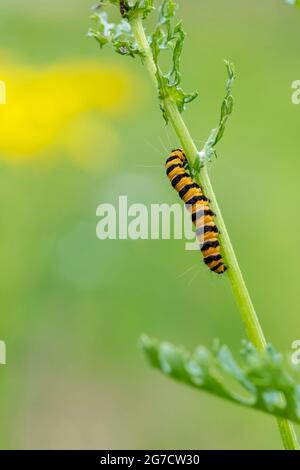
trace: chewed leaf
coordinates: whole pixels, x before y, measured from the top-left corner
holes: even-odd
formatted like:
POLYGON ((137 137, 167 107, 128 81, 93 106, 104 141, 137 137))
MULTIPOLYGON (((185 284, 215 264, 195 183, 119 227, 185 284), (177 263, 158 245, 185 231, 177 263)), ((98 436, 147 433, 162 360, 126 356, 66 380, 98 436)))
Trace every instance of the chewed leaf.
POLYGON ((154 0, 107 0, 106 2, 101 1, 93 7, 93 13, 91 17, 94 23, 94 27, 89 29, 88 36, 95 38, 99 44, 101 48, 107 44, 111 45, 116 52, 122 55, 134 57, 139 56, 143 57, 143 54, 138 47, 130 25, 130 20, 138 15, 145 19, 154 8, 154 0), (122 19, 118 24, 108 22, 108 16, 106 12, 102 11, 102 5, 109 3, 119 8, 122 19))
POLYGON ((139 49, 132 33, 130 25, 127 20, 123 19, 119 24, 110 23, 106 12, 96 12, 92 15, 92 19, 95 23, 95 27, 90 29, 87 35, 95 38, 101 47, 105 46, 106 44, 110 44, 118 54, 134 57, 138 55, 143 56, 142 52, 139 49))
POLYGON ((159 93, 160 105, 166 122, 168 122, 168 116, 166 111, 164 102, 166 98, 171 98, 174 102, 181 113, 184 110, 187 104, 197 97, 197 93, 185 93, 180 86, 181 81, 180 66, 180 61, 185 38, 185 33, 180 22, 173 26, 173 19, 176 13, 177 5, 173 0, 163 0, 159 9, 159 14, 158 23, 156 29, 149 39, 151 45, 153 56, 157 69, 157 79, 159 87, 159 93), (170 70, 166 73, 163 72, 159 63, 159 59, 161 51, 166 51, 170 53, 171 57, 171 65, 170 70))
POLYGON ((172 0, 164 0, 161 5, 160 9, 159 10, 159 22, 160 24, 164 24, 170 20, 175 16, 178 5, 172 0))
MULTIPOLYGON (((181 113, 187 105, 197 97, 197 93, 185 93, 181 87, 180 61, 185 37, 181 22, 173 25, 173 21, 177 7, 177 3, 172 0, 163 0, 159 8, 157 26, 154 32, 149 38, 154 60, 157 68, 157 77, 159 92, 160 105, 164 118, 168 123, 168 117, 165 105, 166 98, 171 99, 181 113), (159 65, 159 58, 161 51, 166 51, 170 53, 171 59, 171 65, 170 69, 167 73, 163 73, 159 65)), ((89 30, 88 35, 96 39, 101 48, 107 44, 111 45, 118 54, 134 57, 139 56, 144 57, 143 53, 138 46, 131 28, 131 22, 138 17, 144 19, 154 10, 154 0, 106 0, 106 2, 100 0, 94 8, 94 12, 92 16, 95 26, 89 30), (118 24, 110 23, 106 12, 102 11, 102 6, 109 3, 119 8, 122 19, 118 24)))
POLYGON ((233 109, 233 102, 232 89, 234 81, 236 76, 233 64, 226 60, 225 62, 228 78, 225 89, 225 95, 223 101, 222 101, 220 117, 218 127, 213 129, 202 151, 204 156, 203 162, 207 161, 211 161, 212 157, 216 156, 216 152, 215 148, 217 144, 223 137, 228 119, 232 113, 233 109))
POLYGON ((284 363, 283 358, 272 346, 268 346, 263 354, 259 353, 250 343, 245 343, 242 356, 242 365, 238 364, 226 346, 218 346, 210 350, 202 346, 197 348, 193 354, 189 353, 182 347, 178 347, 166 342, 161 343, 144 335, 141 339, 141 346, 148 360, 153 367, 160 370, 163 374, 180 382, 249 408, 254 409, 299 423, 300 423, 300 386, 297 380, 300 370, 289 370, 284 363))

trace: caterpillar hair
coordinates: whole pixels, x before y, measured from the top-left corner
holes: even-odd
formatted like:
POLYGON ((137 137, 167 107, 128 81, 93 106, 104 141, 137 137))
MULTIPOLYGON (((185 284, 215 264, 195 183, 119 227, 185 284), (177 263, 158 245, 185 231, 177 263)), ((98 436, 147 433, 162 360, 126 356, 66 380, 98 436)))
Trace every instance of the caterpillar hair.
POLYGON ((192 221, 196 229, 196 236, 203 256, 204 262, 210 270, 218 274, 223 274, 227 268, 223 260, 221 253, 219 239, 219 231, 215 223, 215 215, 209 206, 209 200, 204 194, 200 186, 195 182, 189 174, 187 168, 188 164, 186 156, 182 149, 177 149, 172 151, 166 162, 166 173, 174 189, 178 192, 180 197, 187 206, 191 214, 192 221))

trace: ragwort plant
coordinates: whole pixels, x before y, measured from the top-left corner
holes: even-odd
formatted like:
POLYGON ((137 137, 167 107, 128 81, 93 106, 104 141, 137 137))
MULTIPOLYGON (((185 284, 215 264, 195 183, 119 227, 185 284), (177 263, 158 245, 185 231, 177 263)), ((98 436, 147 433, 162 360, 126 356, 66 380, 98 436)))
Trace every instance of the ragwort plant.
POLYGON ((182 117, 183 112, 188 104, 197 97, 197 93, 186 93, 181 86, 180 60, 185 38, 182 22, 175 22, 177 3, 173 0, 162 0, 158 10, 157 24, 152 34, 146 35, 144 24, 148 17, 155 9, 154 0, 105 0, 98 3, 92 16, 94 27, 89 30, 89 36, 94 37, 101 47, 109 45, 120 55, 140 58, 151 78, 157 91, 161 111, 165 122, 173 127, 187 156, 190 171, 194 179, 203 189, 205 194, 211 201, 212 208, 216 215, 220 234, 221 251, 229 271, 225 275, 228 279, 238 306, 249 342, 244 344, 242 355, 242 366, 238 365, 227 347, 215 343, 211 351, 201 346, 192 354, 179 347, 144 336, 141 339, 141 345, 150 363, 166 375, 176 380, 246 407, 262 411, 276 416, 284 448, 288 450, 300 449, 291 421, 300 423, 300 387, 297 382, 297 373, 291 369, 290 365, 284 363, 283 356, 267 343, 243 277, 218 203, 208 173, 208 164, 216 154, 216 146, 223 136, 228 119, 233 109, 232 87, 235 77, 234 67, 229 61, 225 62, 228 77, 218 125, 210 134, 203 148, 199 151, 182 117), (118 24, 109 22, 107 13, 104 8, 111 4, 118 8, 121 18, 118 24), (171 69, 164 73, 160 65, 161 51, 169 52, 171 60, 171 69), (229 376, 247 392, 247 399, 225 383, 229 376))

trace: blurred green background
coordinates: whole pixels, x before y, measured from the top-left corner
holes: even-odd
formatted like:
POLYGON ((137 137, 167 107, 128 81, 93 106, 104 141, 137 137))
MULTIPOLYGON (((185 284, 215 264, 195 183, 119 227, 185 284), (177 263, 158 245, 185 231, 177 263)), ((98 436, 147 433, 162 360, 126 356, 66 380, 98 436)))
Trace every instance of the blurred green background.
MULTIPOLYGON (((136 345, 141 332, 184 345, 190 349, 201 343, 209 346, 216 337, 238 352, 244 331, 226 279, 217 278, 204 267, 198 253, 185 252, 183 241, 99 241, 96 237, 96 207, 103 202, 115 203, 120 195, 127 195, 130 203, 178 202, 164 175, 163 163, 170 148, 179 145, 170 128, 164 128, 155 93, 139 60, 125 59, 109 50, 100 51, 95 41, 87 38, 91 0, 47 0, 2 0, 0 8, 0 79, 7 82, 7 105, 0 107, 0 181, 1 213, 0 248, 0 286, 1 298, 0 337, 7 344, 7 364, 0 369, 0 448, 137 448, 270 449, 282 446, 273 418, 235 406, 176 384, 149 369, 136 345), (178 277, 191 266, 189 274, 178 277)), ((280 350, 289 352, 293 341, 300 338, 298 246, 299 221, 296 217, 299 202, 298 179, 300 165, 298 156, 300 107, 291 103, 291 82, 299 78, 300 13, 277 0, 242 2, 237 0, 179 1, 187 37, 182 65, 185 90, 199 90, 199 98, 188 107, 185 118, 199 146, 217 121, 226 78, 223 58, 233 60, 239 76, 234 88, 235 110, 219 149, 219 157, 211 167, 212 179, 249 288, 268 339, 280 350)))

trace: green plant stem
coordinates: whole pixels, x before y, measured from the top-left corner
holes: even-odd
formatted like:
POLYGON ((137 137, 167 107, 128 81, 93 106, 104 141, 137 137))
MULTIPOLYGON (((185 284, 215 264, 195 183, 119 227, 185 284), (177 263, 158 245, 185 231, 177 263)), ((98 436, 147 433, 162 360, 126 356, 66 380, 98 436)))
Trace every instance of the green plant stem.
MULTIPOLYGON (((211 204, 213 209, 216 214, 220 231, 220 239, 224 258, 228 267, 228 271, 227 275, 231 285, 232 291, 238 305, 248 338, 260 352, 264 350, 267 343, 244 280, 220 209, 207 171, 207 165, 200 170, 199 182, 203 188, 206 196, 211 200, 211 204)), ((164 105, 169 119, 184 149, 191 164, 199 157, 198 150, 176 105, 169 97, 165 98, 164 105)), ((143 60, 155 85, 158 90, 158 85, 156 77, 156 67, 150 46, 146 36, 141 18, 138 16, 131 20, 131 27, 139 48, 143 51, 143 60)), ((277 419, 280 433, 285 450, 299 450, 299 446, 294 428, 290 422, 284 419, 277 419)))

